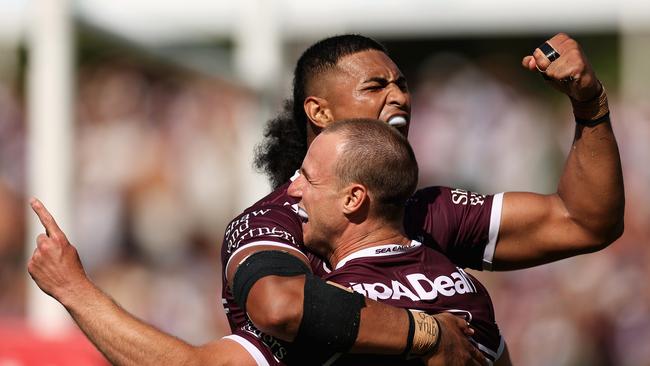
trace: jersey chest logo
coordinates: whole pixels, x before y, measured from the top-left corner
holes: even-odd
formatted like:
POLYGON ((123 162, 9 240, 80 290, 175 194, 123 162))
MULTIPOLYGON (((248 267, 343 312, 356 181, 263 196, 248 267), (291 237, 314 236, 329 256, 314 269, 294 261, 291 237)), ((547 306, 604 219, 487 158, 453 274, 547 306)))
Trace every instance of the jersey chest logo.
POLYGON ((412 301, 433 300, 440 296, 450 297, 458 294, 475 293, 476 288, 472 281, 462 269, 457 268, 457 271, 453 272, 449 276, 441 275, 434 278, 430 278, 424 274, 420 273, 413 273, 406 276, 406 283, 394 280, 384 282, 366 283, 351 283, 350 286, 353 290, 373 300, 384 300, 388 299, 399 300, 405 297, 411 299, 412 301))

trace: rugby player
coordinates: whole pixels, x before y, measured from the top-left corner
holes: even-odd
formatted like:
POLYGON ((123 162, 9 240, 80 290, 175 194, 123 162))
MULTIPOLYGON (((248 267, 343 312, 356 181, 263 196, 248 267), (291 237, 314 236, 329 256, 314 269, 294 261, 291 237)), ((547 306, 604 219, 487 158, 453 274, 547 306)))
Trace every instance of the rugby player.
MULTIPOLYGON (((332 268, 323 278, 352 290, 369 298, 403 308, 415 309, 429 313, 450 312, 466 319, 475 330, 472 341, 485 355, 490 364, 498 360, 498 366, 511 364, 505 346, 495 321, 492 303, 486 290, 478 281, 451 262, 447 256, 406 237, 402 223, 405 204, 417 185, 418 169, 414 154, 405 138, 383 122, 376 120, 342 120, 326 127, 310 146, 298 175, 288 188, 289 195, 299 200, 298 207, 302 221, 304 244, 309 249, 325 258, 332 268)), ((401 358, 365 355, 319 353, 319 348, 286 344, 261 333, 251 324, 236 330, 229 338, 256 347, 250 354, 262 365, 307 364, 385 365, 420 364, 419 360, 408 362, 401 358)), ((320 303, 304 304, 305 311, 320 312, 325 307, 337 306, 323 296, 320 303)), ((286 304, 292 312, 302 313, 303 307, 300 303, 286 304)), ((418 319, 429 320, 431 329, 437 329, 436 321, 416 313, 418 319)), ((261 252, 252 256, 269 257, 282 253, 261 252)), ((307 266, 295 258, 289 266, 307 266)), ((332 292, 334 288, 324 285, 319 291, 332 292)), ((436 336, 429 339, 435 345, 436 336)))
MULTIPOLYGON (((487 292, 479 282, 452 263, 445 255, 405 236, 402 222, 405 203, 415 190, 418 172, 414 154, 405 138, 392 128, 377 120, 344 120, 328 126, 311 146, 301 169, 302 174, 295 179, 289 188, 289 194, 299 200, 305 243, 307 247, 327 259, 334 269, 326 274, 325 279, 356 291, 358 301, 364 301, 362 295, 400 307, 431 313, 446 311, 461 317, 476 330, 470 341, 485 354, 485 362, 509 365, 509 358, 494 318, 492 303, 487 292), (398 174, 395 169, 382 169, 387 166, 401 168, 398 174)), ((286 343, 261 333, 251 324, 236 330, 235 334, 213 343, 213 347, 225 343, 229 352, 213 352, 212 358, 216 364, 232 363, 242 365, 250 364, 252 359, 257 365, 299 365, 314 364, 349 365, 400 365, 422 364, 417 356, 436 357, 443 362, 442 352, 435 355, 417 353, 434 349, 440 341, 439 323, 432 317, 408 312, 413 334, 411 343, 425 346, 407 347, 408 353, 399 357, 333 354, 325 347, 286 343), (229 341, 237 342, 240 347, 233 345, 229 341), (414 360, 407 362, 406 355, 414 360)), ((50 215, 37 200, 32 204, 48 233, 39 237, 39 248, 47 255, 52 253, 43 246, 59 246, 51 240, 63 237, 62 248, 74 251, 50 215)), ((303 306, 308 311, 317 311, 336 305, 324 298, 321 302, 303 306)), ((256 253, 255 257, 268 257, 284 253, 267 251, 256 253)), ((335 288, 326 284, 318 290, 328 296, 335 288)), ((295 259, 288 266, 308 267, 303 262, 295 259)), ((304 311, 302 304, 286 304, 298 312, 304 311)), ((34 263, 47 264, 47 260, 35 258, 34 263)), ((70 257, 79 265, 78 257, 70 257)))
MULTIPOLYGON (((299 167, 307 147, 322 130, 336 120, 351 118, 374 118, 394 125, 406 136, 410 117, 410 97, 404 77, 381 45, 365 36, 348 35, 324 39, 306 50, 298 61, 294 75, 293 102, 287 104, 287 113, 270 122, 267 133, 270 143, 260 152, 260 165, 266 168, 277 188, 233 220, 227 228, 222 248, 224 305, 233 330, 251 323, 265 333, 283 340, 331 346, 334 351, 380 349, 395 353, 405 348, 407 318, 393 309, 383 309, 346 299, 343 291, 328 297, 338 306, 303 314, 290 305, 318 302, 321 295, 312 289, 319 279, 304 280, 305 270, 289 267, 287 263, 294 256, 309 264, 316 277, 325 275, 327 265, 320 257, 305 249, 302 242, 303 233, 296 207, 296 200, 287 193, 289 172, 299 167), (253 253, 272 250, 285 252, 285 258, 269 258, 262 263, 253 253), (311 324, 338 324, 339 334, 327 328, 313 329, 311 324), (353 329, 344 324, 355 324, 353 329)), ((560 32, 521 61, 525 68, 542 74, 549 84, 570 97, 576 122, 575 137, 556 192, 548 195, 522 192, 511 192, 487 196, 445 187, 430 187, 417 191, 406 207, 404 225, 407 236, 439 250, 461 268, 500 270, 524 268, 602 249, 618 238, 623 231, 624 190, 617 144, 610 124, 606 93, 577 42, 560 32)), ((401 167, 385 167, 398 171, 401 167)))

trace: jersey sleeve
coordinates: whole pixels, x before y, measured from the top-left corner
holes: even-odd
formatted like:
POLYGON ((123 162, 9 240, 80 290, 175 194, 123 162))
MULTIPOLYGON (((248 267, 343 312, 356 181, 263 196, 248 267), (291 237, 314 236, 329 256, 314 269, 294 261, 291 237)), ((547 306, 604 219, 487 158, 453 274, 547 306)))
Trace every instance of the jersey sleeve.
POLYGON ((444 253, 457 265, 464 268, 482 269, 491 270, 494 253, 499 229, 503 194, 489 195, 483 195, 465 190, 445 187, 428 187, 417 191, 407 203, 404 225, 408 236, 436 249, 444 253))
POLYGON ((252 323, 248 322, 247 323, 233 330, 233 334, 223 337, 239 344, 255 361, 259 366, 282 366, 286 365, 284 359, 287 353, 286 343, 260 332, 252 323))
POLYGON ((279 250, 291 252, 310 260, 304 253, 301 223, 298 216, 289 205, 270 204, 253 207, 231 221, 226 229, 221 251, 223 269, 227 268, 231 259, 237 252, 247 248, 263 245, 268 246, 276 246, 279 250))

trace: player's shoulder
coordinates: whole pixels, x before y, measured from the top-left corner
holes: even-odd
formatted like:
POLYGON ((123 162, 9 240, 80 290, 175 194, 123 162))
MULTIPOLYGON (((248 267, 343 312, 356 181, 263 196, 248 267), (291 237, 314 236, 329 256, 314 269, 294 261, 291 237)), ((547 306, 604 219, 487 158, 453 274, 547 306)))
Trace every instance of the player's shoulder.
POLYGON ((407 210, 412 209, 418 207, 422 207, 430 205, 442 200, 448 199, 453 188, 442 186, 430 186, 418 189, 406 202, 407 210))
POLYGON ((443 186, 428 186, 419 189, 412 195, 411 199, 434 199, 444 193, 448 192, 454 188, 443 186))
POLYGON ((249 207, 230 221, 225 230, 222 248, 222 260, 227 264, 230 260, 232 255, 245 247, 264 245, 270 245, 290 250, 297 250, 302 252, 302 223, 297 213, 297 205, 291 201, 286 191, 287 184, 278 188, 265 197, 249 207))
POLYGON ((293 221, 298 219, 296 215, 296 200, 287 194, 287 189, 290 183, 289 182, 277 188, 266 196, 245 209, 230 222, 240 221, 242 217, 266 218, 281 217, 289 218, 293 221))
POLYGON ((461 205, 473 205, 482 204, 486 196, 466 189, 443 186, 429 186, 417 190, 407 202, 407 206, 446 204, 461 205))

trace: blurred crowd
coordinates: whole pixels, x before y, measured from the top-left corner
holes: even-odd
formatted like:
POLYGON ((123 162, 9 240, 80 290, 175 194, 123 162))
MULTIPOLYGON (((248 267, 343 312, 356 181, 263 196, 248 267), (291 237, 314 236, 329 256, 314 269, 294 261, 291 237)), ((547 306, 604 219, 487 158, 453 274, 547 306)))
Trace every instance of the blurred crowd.
MULTIPOLYGON (((74 227, 67 233, 79 250, 82 261, 94 281, 128 309, 144 320, 191 342, 199 342, 219 336, 228 330, 220 306, 220 285, 219 245, 227 220, 241 208, 237 191, 250 168, 249 154, 242 151, 242 135, 255 115, 252 95, 241 87, 219 80, 181 71, 155 72, 127 63, 108 62, 83 68, 78 75, 75 145, 74 227)), ((2 158, 0 186, 0 259, 0 318, 25 316, 24 216, 27 212, 25 185, 25 120, 17 98, 3 84, 0 88, 0 154, 2 158)))
MULTIPOLYGON (((219 247, 223 230, 229 219, 254 199, 239 195, 240 188, 250 184, 250 140, 261 141, 258 99, 254 94, 232 83, 187 72, 156 72, 127 62, 107 62, 84 66, 77 75, 74 230, 69 233, 94 281, 129 311, 160 328, 193 343, 201 343, 228 333, 221 304, 219 247)), ((493 297, 498 321, 508 343, 513 360, 520 365, 650 365, 650 288, 645 282, 650 276, 650 249, 645 245, 650 236, 650 170, 647 163, 650 147, 643 139, 650 135, 650 107, 627 104, 610 91, 610 103, 623 161, 627 198, 625 235, 604 251, 529 270, 501 273, 476 273, 493 297)), ((455 54, 439 54, 424 63, 413 96, 413 121, 410 136, 421 166, 421 185, 449 185, 485 193, 518 190, 552 193, 574 133, 570 105, 531 91, 514 80, 455 54)), ((0 81, 0 324, 25 318, 27 277, 25 266, 26 162, 26 125, 24 100, 9 83, 0 81)))

